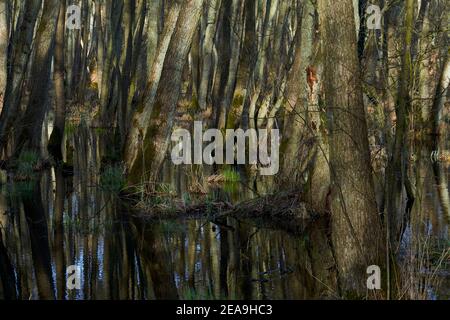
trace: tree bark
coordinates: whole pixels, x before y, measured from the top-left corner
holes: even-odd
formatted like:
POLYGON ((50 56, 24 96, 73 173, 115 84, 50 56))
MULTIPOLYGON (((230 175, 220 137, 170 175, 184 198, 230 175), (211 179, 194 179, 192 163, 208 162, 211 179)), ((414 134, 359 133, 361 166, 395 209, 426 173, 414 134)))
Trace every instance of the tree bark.
POLYGON ((166 153, 175 115, 175 112, 181 88, 181 83, 183 70, 191 44, 193 36, 198 24, 203 4, 203 0, 190 0, 184 2, 164 60, 164 64, 154 102, 151 106, 143 112, 152 110, 148 117, 149 123, 144 123, 144 127, 146 132, 142 134, 142 148, 138 149, 137 156, 129 162, 129 183, 134 184, 144 181, 155 181, 156 178, 166 153))
POLYGON ((50 76, 54 45, 54 38, 59 10, 60 1, 54 0, 46 0, 44 3, 43 12, 36 34, 35 46, 36 50, 30 75, 31 89, 29 101, 24 116, 21 120, 22 128, 18 136, 18 140, 14 151, 16 156, 20 155, 21 150, 25 147, 40 154, 42 131, 42 126, 47 108, 48 89, 50 82, 50 76))
POLYGON ((396 116, 397 120, 396 125, 395 135, 393 143, 392 155, 389 161, 386 176, 387 200, 387 216, 390 236, 389 243, 394 249, 400 239, 401 235, 403 217, 405 208, 403 198, 403 189, 405 185, 407 170, 407 152, 408 118, 411 104, 410 93, 410 87, 412 63, 411 56, 411 49, 413 29, 414 9, 414 0, 407 0, 405 6, 405 24, 404 22, 405 33, 398 90, 396 106, 396 116))
POLYGON ((381 265, 383 243, 371 172, 366 120, 362 92, 352 0, 345 0, 337 2, 330 0, 319 0, 320 30, 323 41, 324 81, 325 104, 327 109, 329 134, 331 177, 332 188, 331 193, 331 235, 338 269, 340 289, 345 297, 365 296, 366 290, 366 268, 371 264, 381 265))
POLYGON ((223 90, 223 97, 217 100, 219 103, 219 107, 218 116, 216 116, 217 129, 223 129, 227 127, 231 127, 235 124, 227 123, 229 112, 232 105, 235 90, 237 81, 239 62, 241 54, 241 41, 243 30, 243 18, 244 4, 239 2, 238 0, 234 0, 232 6, 231 27, 233 31, 231 32, 229 45, 231 49, 227 78, 223 90))
POLYGON ((143 95, 143 99, 137 109, 134 113, 133 118, 124 149, 124 157, 127 168, 130 168, 137 160, 139 150, 142 146, 142 139, 146 134, 152 113, 153 106, 160 81, 167 52, 173 34, 176 26, 181 7, 176 1, 171 7, 165 21, 164 31, 157 49, 153 62, 146 91, 143 95))
POLYGON ((0 0, 0 107, 2 106, 3 102, 6 85, 7 75, 7 56, 9 37, 9 31, 10 27, 8 19, 9 3, 5 0, 0 0))
POLYGON ((212 51, 213 53, 214 35, 215 37, 217 23, 219 10, 221 5, 221 0, 212 0, 208 2, 206 21, 206 27, 202 44, 202 66, 200 76, 200 82, 198 96, 198 101, 199 105, 202 110, 206 110, 207 104, 208 93, 210 92, 211 74, 213 58, 212 51))
POLYGON ((65 0, 63 0, 60 6, 58 21, 56 32, 55 47, 53 80, 55 89, 55 120, 53 129, 48 146, 50 154, 58 161, 62 161, 63 157, 62 148, 63 148, 62 144, 63 140, 65 123, 65 70, 64 59, 65 35, 64 37, 65 29, 65 21, 66 9, 65 0))
MULTIPOLYGON (((433 122, 434 150, 437 151, 445 150, 446 144, 444 126, 442 116, 450 83, 450 49, 448 49, 445 57, 443 66, 437 87, 432 109, 433 115, 433 122)), ((433 165, 433 170, 435 178, 438 194, 441 204, 442 209, 448 222, 450 222, 450 200, 448 186, 448 181, 443 164, 437 161, 433 165)), ((448 46, 446 37, 446 45, 448 46)))
POLYGON ((11 67, 8 72, 2 111, 0 118, 0 150, 3 150, 7 143, 11 129, 15 121, 19 114, 19 108, 22 96, 22 87, 27 74, 27 68, 31 52, 31 48, 33 40, 35 25, 41 8, 42 0, 26 1, 23 10, 24 13, 21 21, 19 21, 12 40, 12 46, 11 55, 9 58, 11 67))

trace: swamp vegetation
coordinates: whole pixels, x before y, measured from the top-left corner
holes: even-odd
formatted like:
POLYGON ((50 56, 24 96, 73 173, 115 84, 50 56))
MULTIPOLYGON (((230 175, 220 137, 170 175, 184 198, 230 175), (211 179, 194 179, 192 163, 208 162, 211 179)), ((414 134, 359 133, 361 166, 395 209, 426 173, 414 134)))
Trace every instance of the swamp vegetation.
MULTIPOLYGON (((4 0, 0 2, 0 299, 441 299, 450 300, 450 239, 448 233, 450 217, 450 89, 449 0, 4 0), (260 151, 254 164, 239 158, 239 142, 227 162, 175 164, 173 160, 173 131, 183 129, 194 137, 193 155, 212 141, 196 130, 195 122, 224 135, 229 129, 248 133, 240 147, 252 146, 252 133, 275 132, 280 136, 266 148, 259 139, 254 145, 260 151), (367 288, 368 266, 379 266, 381 287, 375 290, 367 288), (273 164, 262 161, 265 152, 280 165, 275 175, 261 175, 261 169, 273 164), (70 265, 79 270, 79 289, 68 288, 70 265)), ((217 160, 219 153, 217 148, 208 155, 217 160)))

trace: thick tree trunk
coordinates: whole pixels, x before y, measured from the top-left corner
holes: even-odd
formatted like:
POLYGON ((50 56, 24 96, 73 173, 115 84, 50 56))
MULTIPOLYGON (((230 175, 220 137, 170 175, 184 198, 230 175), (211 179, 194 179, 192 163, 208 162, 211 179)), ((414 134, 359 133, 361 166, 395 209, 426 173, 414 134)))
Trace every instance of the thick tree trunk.
POLYGON ((369 149, 360 75, 352 0, 345 0, 337 2, 330 0, 319 0, 320 25, 323 42, 324 75, 323 79, 325 100, 328 116, 332 193, 331 191, 331 207, 332 239, 338 270, 340 288, 345 296, 363 296, 366 292, 366 268, 373 264, 380 265, 383 245, 380 220, 378 215, 371 172, 369 149))
POLYGON ((2 111, 0 118, 0 150, 3 150, 8 141, 10 131, 13 126, 15 121, 19 114, 19 108, 22 96, 22 87, 27 74, 27 68, 31 52, 31 49, 36 21, 41 8, 42 0, 26 1, 23 10, 24 13, 21 21, 19 21, 12 40, 12 45, 11 56, 9 57, 10 63, 10 70, 8 70, 6 87, 2 111))
POLYGON ((21 120, 22 128, 18 136, 18 140, 14 151, 16 155, 19 155, 21 150, 26 147, 40 154, 42 131, 42 126, 47 108, 48 99, 48 90, 50 82, 50 76, 54 45, 54 38, 59 10, 60 1, 56 0, 46 0, 44 3, 43 12, 36 34, 35 46, 36 50, 32 65, 30 78, 31 88, 30 96, 24 116, 21 120))

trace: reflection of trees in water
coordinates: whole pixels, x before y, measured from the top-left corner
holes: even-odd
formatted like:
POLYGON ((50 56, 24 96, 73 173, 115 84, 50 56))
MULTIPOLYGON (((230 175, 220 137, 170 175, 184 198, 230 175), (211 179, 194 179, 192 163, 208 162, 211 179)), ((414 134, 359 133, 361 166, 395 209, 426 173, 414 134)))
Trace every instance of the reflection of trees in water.
POLYGON ((14 274, 14 270, 8 255, 7 249, 5 247, 3 241, 2 231, 0 229, 0 274, 1 284, 0 288, 3 295, 5 299, 16 299, 16 295, 14 274))
MULTIPOLYGON (((144 221, 131 215, 126 206, 115 194, 104 192, 96 186, 96 177, 88 170, 82 175, 67 179, 57 167, 53 172, 45 172, 39 182, 10 183, 4 191, 7 215, 2 219, 3 235, 0 244, 1 297, 9 298, 18 297, 22 299, 36 298, 49 299, 111 298, 118 299, 165 299, 169 298, 204 299, 208 298, 289 299, 336 297, 336 276, 334 260, 330 250, 328 221, 324 220, 313 221, 305 227, 289 230, 302 230, 301 234, 280 230, 270 229, 271 224, 236 219, 229 217, 215 223, 199 220, 144 221), (82 267, 82 290, 65 291, 65 268, 74 263, 82 267)), ((443 221, 438 209, 440 200, 432 183, 434 176, 430 162, 420 162, 416 169, 417 199, 411 212, 410 227, 416 229, 415 234, 430 232, 443 234, 443 221)), ((226 199, 227 194, 217 189, 216 195, 226 199)))
POLYGON ((27 221, 30 238, 32 258, 35 275, 39 298, 42 299, 55 299, 55 289, 53 283, 53 279, 51 262, 52 258, 50 252, 46 212, 45 214, 42 202, 41 187, 39 181, 35 181, 31 194, 24 194, 22 197, 23 207, 27 221))

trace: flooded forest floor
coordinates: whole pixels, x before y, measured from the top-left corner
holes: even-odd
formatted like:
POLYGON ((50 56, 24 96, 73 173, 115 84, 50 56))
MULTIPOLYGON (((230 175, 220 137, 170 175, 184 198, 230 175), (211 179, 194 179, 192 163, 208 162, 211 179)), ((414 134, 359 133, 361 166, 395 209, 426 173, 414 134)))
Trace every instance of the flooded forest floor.
MULTIPOLYGON (((67 299, 159 299, 177 298, 188 299, 339 299, 335 262, 330 238, 329 215, 313 213, 302 199, 302 190, 278 192, 273 178, 249 176, 242 168, 228 166, 217 173, 213 167, 164 165, 160 183, 150 192, 144 187, 133 194, 125 191, 120 166, 103 166, 98 160, 98 134, 82 129, 75 133, 74 148, 85 152, 74 153, 73 172, 68 172, 57 166, 38 170, 29 164, 35 159, 22 159, 15 171, 3 171, 0 199, 3 245, 0 249, 2 257, 2 284, 0 296, 12 299, 15 291, 20 299, 54 298, 67 299), (70 290, 66 288, 68 265, 79 269, 81 276, 79 289, 70 290)), ((417 168, 416 194, 420 195, 414 204, 399 251, 397 276, 404 277, 403 287, 398 288, 399 298, 448 299, 450 278, 448 229, 435 186, 430 157, 425 153, 414 161, 417 168)))

